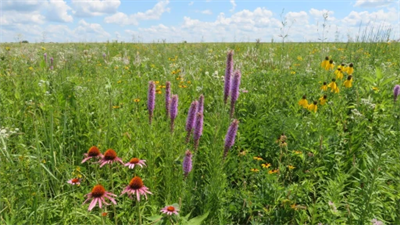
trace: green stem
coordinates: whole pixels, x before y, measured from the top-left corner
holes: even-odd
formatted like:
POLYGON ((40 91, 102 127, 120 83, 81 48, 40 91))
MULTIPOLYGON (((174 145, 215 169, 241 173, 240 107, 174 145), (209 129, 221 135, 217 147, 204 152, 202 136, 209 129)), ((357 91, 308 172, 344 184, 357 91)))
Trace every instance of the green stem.
POLYGON ((141 218, 140 207, 140 203, 141 202, 137 201, 137 206, 139 221, 139 225, 143 224, 142 223, 141 218))
MULTIPOLYGON (((109 165, 110 171, 109 175, 110 177, 112 188, 112 193, 114 193, 114 184, 113 180, 112 169, 111 164, 109 164, 110 166, 109 165)), ((116 208, 114 204, 113 203, 113 207, 114 215, 115 225, 117 225, 117 219, 116 208)))

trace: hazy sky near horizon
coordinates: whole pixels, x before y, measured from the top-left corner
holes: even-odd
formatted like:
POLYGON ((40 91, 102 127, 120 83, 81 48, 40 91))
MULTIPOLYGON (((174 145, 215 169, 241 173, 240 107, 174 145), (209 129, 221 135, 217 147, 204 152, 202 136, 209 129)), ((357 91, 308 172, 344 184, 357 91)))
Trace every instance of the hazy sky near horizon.
POLYGON ((281 36, 287 36, 285 41, 320 41, 324 39, 328 41, 345 41, 356 38, 359 33, 367 27, 371 29, 392 29, 392 39, 400 39, 400 0, 248 0, 128 0, 0 0, 0 42, 12 42, 20 40, 27 40, 31 42, 102 42, 115 40, 129 42, 156 42, 164 40, 168 42, 180 42, 184 41, 193 42, 231 42, 235 41, 246 42, 253 42, 257 39, 268 42, 273 39, 277 42, 282 40, 281 36), (325 30, 323 29, 324 15, 328 15, 325 22, 325 30), (281 24, 286 21, 286 26, 281 24))

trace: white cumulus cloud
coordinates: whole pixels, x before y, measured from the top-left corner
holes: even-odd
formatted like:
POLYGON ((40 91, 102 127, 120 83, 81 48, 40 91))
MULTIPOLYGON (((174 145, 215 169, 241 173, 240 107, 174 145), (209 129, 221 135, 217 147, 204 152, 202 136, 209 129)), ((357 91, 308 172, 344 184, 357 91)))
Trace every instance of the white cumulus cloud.
POLYGON ((394 2, 394 0, 357 0, 357 1, 354 6, 361 7, 382 7, 387 6, 394 2))
POLYGON ((107 14, 112 14, 117 12, 117 10, 121 3, 120 0, 72 0, 72 6, 74 10, 74 15, 78 16, 79 17, 86 17, 99 16, 107 14))

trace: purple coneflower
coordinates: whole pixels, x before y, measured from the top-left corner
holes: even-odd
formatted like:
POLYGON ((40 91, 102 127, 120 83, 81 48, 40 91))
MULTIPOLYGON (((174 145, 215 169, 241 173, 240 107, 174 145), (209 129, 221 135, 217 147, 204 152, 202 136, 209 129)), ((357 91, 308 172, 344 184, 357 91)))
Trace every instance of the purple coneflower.
POLYGON ((235 141, 235 138, 237 133, 239 121, 235 119, 231 124, 228 129, 225 139, 225 146, 224 150, 223 159, 225 159, 230 148, 234 145, 235 141))
POLYGON ((185 128, 187 132, 186 143, 190 142, 189 141, 190 136, 195 124, 195 119, 197 110, 198 102, 199 101, 193 101, 191 104, 190 109, 189 107, 188 115, 186 123, 186 127, 185 128))
POLYGON ((100 161, 99 162, 101 163, 100 167, 102 167, 106 164, 110 164, 114 162, 121 162, 119 163, 123 164, 123 162, 121 158, 117 157, 117 153, 112 149, 108 149, 104 154, 104 155, 100 161))
POLYGON ((235 104, 239 96, 239 89, 241 77, 241 74, 239 70, 237 70, 234 72, 233 79, 231 89, 231 106, 230 117, 232 118, 234 114, 234 112, 235 104))
POLYGON ((83 163, 92 158, 102 158, 103 156, 100 151, 96 146, 92 146, 89 150, 87 154, 86 152, 84 155, 85 157, 81 163, 83 163))
POLYGON ((171 121, 171 132, 173 132, 174 128, 174 121, 177 115, 178 111, 178 95, 172 95, 172 96, 169 113, 171 121))
POLYGON ((231 78, 233 71, 234 62, 233 61, 233 50, 230 50, 227 55, 226 67, 224 85, 224 102, 226 105, 229 94, 231 86, 231 78))
POLYGON ((133 158, 127 163, 123 165, 126 166, 130 168, 131 169, 132 169, 137 165, 141 167, 146 166, 145 161, 147 160, 141 160, 138 158, 133 158))
POLYGON ((398 101, 397 100, 397 98, 400 93, 400 85, 396 85, 394 88, 393 92, 394 94, 394 102, 398 101))
POLYGON ((192 154, 188 149, 185 153, 185 156, 183 160, 183 165, 182 165, 184 173, 185 178, 187 177, 189 173, 192 169, 192 154))
POLYGON ((180 211, 173 206, 166 206, 160 211, 163 213, 169 215, 175 214, 178 215, 178 211, 180 211))
POLYGON ((202 93, 199 98, 197 112, 203 113, 204 115, 204 96, 202 93))
POLYGON ((102 204, 109 205, 105 200, 105 198, 108 198, 113 204, 117 204, 116 203, 115 199, 110 196, 112 196, 116 197, 116 195, 109 192, 105 191, 105 189, 102 185, 98 184, 99 185, 95 185, 91 192, 86 195, 87 197, 83 204, 85 204, 88 200, 92 199, 88 209, 90 211, 95 207, 97 203, 99 203, 99 207, 102 208, 102 204))
POLYGON ((53 60, 54 60, 52 56, 50 59, 51 63, 50 68, 50 70, 53 70, 54 69, 53 64, 53 60))
POLYGON ((171 84, 168 80, 166 83, 165 101, 166 107, 166 113, 168 117, 169 111, 169 102, 171 99, 170 100, 171 90, 171 84))
POLYGON ((202 135, 203 127, 203 115, 200 111, 196 116, 196 120, 195 125, 193 137, 194 141, 195 150, 196 152, 199 144, 199 140, 202 135))
POLYGON ((155 83, 152 81, 149 82, 148 93, 148 100, 147 105, 149 113, 149 122, 151 125, 152 121, 153 113, 155 105, 155 83))
POLYGON ((121 195, 124 195, 122 194, 127 193, 130 198, 131 196, 136 194, 137 198, 137 201, 140 201, 140 195, 145 195, 145 196, 147 200, 147 194, 151 194, 153 193, 149 192, 147 187, 146 186, 145 187, 141 178, 137 176, 133 177, 135 178, 132 178, 128 186, 123 190, 121 195))
POLYGON ((74 178, 66 182, 72 185, 80 185, 80 181, 82 181, 78 178, 74 178))

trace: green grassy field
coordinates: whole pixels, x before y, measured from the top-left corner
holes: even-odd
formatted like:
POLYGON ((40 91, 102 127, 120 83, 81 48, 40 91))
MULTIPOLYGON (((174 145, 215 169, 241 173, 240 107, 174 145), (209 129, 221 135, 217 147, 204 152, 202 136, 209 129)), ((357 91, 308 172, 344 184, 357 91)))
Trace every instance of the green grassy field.
POLYGON ((0 224, 253 224, 371 224, 374 219, 392 224, 400 224, 400 148, 400 101, 394 102, 393 87, 400 82, 399 43, 391 42, 373 43, 310 43, 140 44, 115 43, 91 44, 0 44, 0 224), (224 141, 229 126, 234 119, 229 117, 231 103, 224 104, 224 79, 228 49, 234 51, 233 59, 235 68, 241 71, 240 93, 236 103, 234 118, 240 121, 235 143, 223 161, 224 141), (199 99, 200 94, 204 95, 204 127, 197 152, 192 138, 187 144, 185 124, 191 102, 199 99), (124 163, 135 157, 146 160, 146 166, 131 169, 117 162, 101 167, 94 158, 83 163, 84 155, 93 146, 97 146, 103 154, 108 149, 113 149, 124 163), (337 80, 338 93, 321 90, 323 82, 330 83, 336 69, 341 63, 354 64, 352 87, 346 88, 343 84, 347 77, 337 80), (84 204, 86 197, 98 183, 108 192, 116 194, 116 203, 88 210, 90 201, 84 204), (172 134, 165 104, 165 86, 167 81, 171 81, 171 93, 179 96, 178 112, 172 134), (140 177, 150 193, 138 200, 121 194, 135 176, 140 177), (156 84, 155 107, 151 126, 147 106, 149 80, 156 84), (185 179, 182 164, 187 149, 193 153, 193 168, 185 179), (298 105, 304 94, 310 102, 318 101, 316 112, 298 105), (170 204, 180 211, 178 215, 169 216, 159 211, 170 204), (334 61, 334 69, 326 70, 320 65, 326 56, 334 61), (81 185, 72 185, 66 181, 79 177, 81 185), (325 94, 328 100, 322 105, 319 99, 325 94), (55 59, 51 70, 50 57, 55 59))

